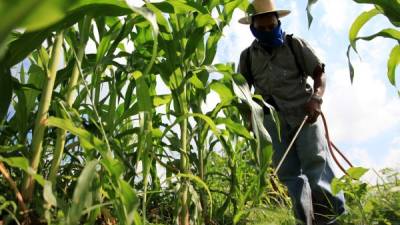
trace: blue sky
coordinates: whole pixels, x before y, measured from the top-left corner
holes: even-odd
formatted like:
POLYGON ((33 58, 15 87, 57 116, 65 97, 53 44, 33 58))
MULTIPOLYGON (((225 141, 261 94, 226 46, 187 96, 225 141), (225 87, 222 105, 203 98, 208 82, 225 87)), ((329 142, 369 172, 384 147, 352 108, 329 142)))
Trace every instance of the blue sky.
MULTIPOLYGON (((348 43, 348 31, 355 18, 363 11, 371 8, 371 6, 358 4, 348 0, 320 0, 312 9, 314 20, 312 26, 308 30, 306 11, 306 0, 276 1, 277 9, 288 9, 292 11, 290 15, 281 19, 284 31, 303 38, 310 43, 318 55, 326 63, 327 87, 324 99, 323 110, 327 117, 331 137, 338 147, 349 157, 353 164, 378 170, 385 167, 400 168, 400 98, 397 94, 397 89, 390 84, 386 75, 386 64, 391 49, 396 43, 392 40, 380 38, 370 42, 361 41, 357 43, 359 55, 352 54, 352 61, 355 67, 355 82, 351 84, 349 76, 346 53, 348 43)), ((236 23, 245 14, 237 9, 234 14, 232 22, 229 27, 224 30, 224 36, 218 47, 216 63, 238 62, 240 53, 245 48, 254 40, 247 25, 236 23)), ((385 17, 381 16, 370 21, 361 31, 361 35, 373 34, 383 28, 392 27, 385 17)), ((369 173, 364 177, 374 183, 375 173, 369 173)))

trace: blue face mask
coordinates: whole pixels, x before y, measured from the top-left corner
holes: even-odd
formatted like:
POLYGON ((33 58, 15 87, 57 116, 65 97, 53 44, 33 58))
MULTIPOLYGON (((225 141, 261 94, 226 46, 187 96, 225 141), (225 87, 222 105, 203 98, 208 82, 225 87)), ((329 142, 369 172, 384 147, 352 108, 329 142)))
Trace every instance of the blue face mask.
POLYGON ((283 39, 284 35, 284 34, 281 28, 281 23, 279 20, 278 26, 277 26, 271 31, 261 31, 256 29, 253 24, 250 25, 250 29, 254 37, 258 39, 260 42, 268 47, 279 47, 283 45, 284 41, 283 39))

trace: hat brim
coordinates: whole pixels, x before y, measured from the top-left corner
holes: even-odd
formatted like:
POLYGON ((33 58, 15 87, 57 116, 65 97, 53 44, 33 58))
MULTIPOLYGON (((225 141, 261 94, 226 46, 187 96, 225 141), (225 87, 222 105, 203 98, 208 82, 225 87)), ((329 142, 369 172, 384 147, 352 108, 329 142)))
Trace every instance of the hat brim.
POLYGON ((288 10, 273 10, 275 11, 271 11, 256 13, 257 14, 247 16, 240 19, 239 18, 239 23, 244 24, 251 24, 251 20, 253 16, 255 16, 268 13, 276 12, 278 14, 279 18, 281 18, 287 16, 292 11, 288 10))

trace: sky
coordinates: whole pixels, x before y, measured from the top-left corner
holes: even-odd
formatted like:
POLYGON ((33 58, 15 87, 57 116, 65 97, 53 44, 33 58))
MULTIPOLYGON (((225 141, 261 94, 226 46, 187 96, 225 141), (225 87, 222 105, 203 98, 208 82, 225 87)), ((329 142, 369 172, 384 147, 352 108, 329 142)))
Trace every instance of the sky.
MULTIPOLYGON (((399 86, 395 87, 390 84, 387 78, 387 61, 390 51, 396 45, 395 41, 389 39, 379 38, 370 42, 361 41, 357 42, 357 49, 359 54, 350 54, 355 70, 355 77, 352 85, 350 80, 346 54, 348 43, 348 31, 352 23, 361 12, 371 9, 371 5, 361 5, 348 0, 325 0, 317 2, 312 9, 314 20, 309 30, 305 8, 307 0, 276 0, 277 9, 291 9, 291 14, 281 19, 282 27, 285 32, 302 38, 309 42, 317 54, 326 65, 327 84, 322 109, 327 118, 330 136, 332 140, 350 160, 356 166, 366 167, 371 169, 363 178, 368 181, 374 183, 377 177, 373 170, 377 171, 386 167, 400 169, 400 97, 397 92, 399 86)), ((254 39, 248 27, 237 22, 245 14, 238 9, 234 13, 231 25, 224 30, 224 36, 219 44, 215 63, 222 63, 233 62, 237 65, 241 51, 251 44, 254 39)), ((384 16, 380 16, 373 19, 360 31, 360 35, 369 35, 375 33, 384 28, 393 27, 384 16)), ((398 74, 396 79, 400 80, 398 74)))

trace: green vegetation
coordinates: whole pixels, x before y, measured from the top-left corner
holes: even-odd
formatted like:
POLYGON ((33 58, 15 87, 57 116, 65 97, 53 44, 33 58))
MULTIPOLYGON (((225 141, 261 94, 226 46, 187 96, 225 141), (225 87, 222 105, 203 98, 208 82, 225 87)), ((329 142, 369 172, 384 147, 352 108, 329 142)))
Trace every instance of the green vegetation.
MULTIPOLYGON (((248 3, 242 0, 206 1, 167 0, 159 3, 147 3, 142 7, 136 7, 119 0, 23 0, 15 1, 8 0, 0 2, 0 90, 0 191, 0 224, 182 224, 263 224, 266 220, 273 224, 294 224, 290 202, 285 190, 273 175, 270 166, 272 147, 262 123, 260 106, 253 102, 249 91, 240 86, 245 79, 234 72, 234 66, 230 64, 213 64, 214 59, 223 28, 229 24, 235 8, 246 10, 248 3), (211 91, 218 93, 221 101, 207 113, 202 106, 211 91), (252 110, 254 135, 248 132, 242 115, 247 115, 248 110, 252 110), (213 72, 222 75, 220 79, 209 79, 213 72), (160 84, 169 91, 160 91, 160 84)), ((371 201, 372 207, 383 212, 353 210, 342 220, 352 224, 350 216, 355 215, 366 224, 379 224, 372 221, 384 221, 388 224, 398 222, 398 175, 388 175, 389 181, 382 186, 370 187, 360 182, 343 178, 337 181, 337 190, 343 189, 347 195, 353 196, 351 187, 378 190, 367 195, 365 191, 356 194, 350 202, 349 209, 357 209, 359 202, 371 201), (386 205, 372 199, 381 199, 379 187, 394 190, 386 205)))

